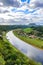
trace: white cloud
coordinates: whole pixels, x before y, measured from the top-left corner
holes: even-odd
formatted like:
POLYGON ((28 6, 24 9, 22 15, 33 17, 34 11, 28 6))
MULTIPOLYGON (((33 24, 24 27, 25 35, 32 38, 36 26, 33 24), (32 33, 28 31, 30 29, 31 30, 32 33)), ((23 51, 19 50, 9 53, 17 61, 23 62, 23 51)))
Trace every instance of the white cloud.
POLYGON ((3 4, 4 3, 0 2, 0 6, 3 6, 3 4))
POLYGON ((43 0, 31 0, 30 4, 28 5, 32 8, 34 8, 38 7, 42 8, 43 6, 43 0))
POLYGON ((8 8, 8 6, 19 7, 20 4, 19 1, 15 0, 0 0, 0 3, 3 3, 3 6, 7 6, 8 8))
MULTIPOLYGON (((17 8, 12 6, 0 6, 0 22, 1 22, 1 25, 3 21, 8 24, 9 22, 16 23, 16 24, 28 24, 29 22, 40 22, 43 21, 43 8, 41 7, 40 8, 38 6, 36 6, 36 2, 43 3, 43 0, 42 0, 42 2, 40 0, 31 0, 31 2, 28 5, 27 2, 23 4, 20 0, 17 1, 21 3, 20 7, 17 8), (22 12, 22 11, 25 11, 27 8, 29 13, 30 12, 30 13, 26 14, 26 12, 22 12), (14 11, 11 10, 14 9, 14 11), (2 20, 4 20, 2 21, 2 20), (22 5, 22 6, 21 6, 22 5)), ((3 5, 3 3, 2 2, 0 2, 0 5, 3 5)))

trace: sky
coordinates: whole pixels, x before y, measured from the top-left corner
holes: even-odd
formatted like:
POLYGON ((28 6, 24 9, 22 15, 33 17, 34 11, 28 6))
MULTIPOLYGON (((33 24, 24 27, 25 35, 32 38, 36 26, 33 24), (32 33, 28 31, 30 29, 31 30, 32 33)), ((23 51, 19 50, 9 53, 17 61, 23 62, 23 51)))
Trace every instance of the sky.
POLYGON ((13 24, 16 25, 14 24, 20 25, 18 24, 23 25, 29 25, 27 24, 32 23, 43 24, 43 0, 0 0, 0 25, 6 25, 11 24, 9 25, 13 24))

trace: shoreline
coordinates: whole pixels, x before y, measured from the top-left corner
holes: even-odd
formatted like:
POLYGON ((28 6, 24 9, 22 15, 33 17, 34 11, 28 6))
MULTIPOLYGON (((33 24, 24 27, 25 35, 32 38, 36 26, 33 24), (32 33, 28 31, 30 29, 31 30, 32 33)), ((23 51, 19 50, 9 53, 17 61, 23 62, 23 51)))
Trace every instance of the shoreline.
POLYGON ((25 41, 19 37, 13 32, 14 35, 21 40, 34 47, 38 49, 43 51, 43 49, 34 45, 29 43, 25 41))

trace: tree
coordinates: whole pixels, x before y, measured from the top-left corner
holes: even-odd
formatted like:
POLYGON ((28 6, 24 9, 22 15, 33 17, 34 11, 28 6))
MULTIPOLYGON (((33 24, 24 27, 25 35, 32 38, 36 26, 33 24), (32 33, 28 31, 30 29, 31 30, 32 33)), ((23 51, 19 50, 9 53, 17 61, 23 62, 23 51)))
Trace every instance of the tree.
POLYGON ((0 65, 5 65, 5 61, 4 60, 1 55, 0 58, 0 65))

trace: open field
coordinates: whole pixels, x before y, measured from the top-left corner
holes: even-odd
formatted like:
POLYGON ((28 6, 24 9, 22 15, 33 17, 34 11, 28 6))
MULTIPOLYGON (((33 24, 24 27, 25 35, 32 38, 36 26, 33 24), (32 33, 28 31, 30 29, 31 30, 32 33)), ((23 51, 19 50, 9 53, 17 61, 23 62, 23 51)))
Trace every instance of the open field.
POLYGON ((33 29, 31 28, 27 28, 23 30, 24 32, 29 33, 33 31, 33 29))

